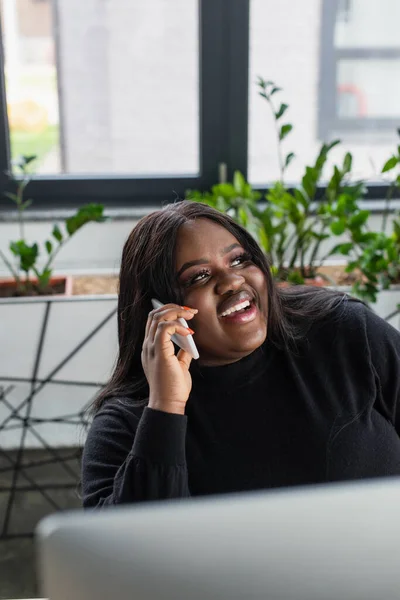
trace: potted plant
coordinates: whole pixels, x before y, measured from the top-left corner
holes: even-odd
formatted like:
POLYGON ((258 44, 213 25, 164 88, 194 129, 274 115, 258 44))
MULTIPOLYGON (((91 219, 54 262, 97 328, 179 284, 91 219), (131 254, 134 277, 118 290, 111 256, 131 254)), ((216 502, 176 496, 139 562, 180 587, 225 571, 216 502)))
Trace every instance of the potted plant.
MULTIPOLYGON (((348 242, 337 245, 331 250, 331 254, 341 254, 346 257, 348 263, 345 271, 353 277, 352 292, 365 301, 374 304, 377 311, 397 325, 395 319, 399 313, 400 305, 400 216, 395 217, 392 222, 392 230, 388 232, 388 218, 391 211, 391 198, 400 185, 399 167, 400 163, 400 145, 396 154, 392 155, 385 163, 381 171, 382 175, 390 172, 394 176, 389 183, 382 223, 380 231, 370 231, 368 217, 358 220, 347 214, 343 215, 341 225, 348 238, 348 242)), ((363 210, 364 215, 368 212, 363 210)))
POLYGON ((100 204, 88 204, 82 207, 73 215, 65 220, 65 226, 61 228, 55 224, 49 237, 41 244, 36 242, 28 243, 25 232, 26 228, 24 217, 26 209, 32 204, 32 199, 25 199, 25 191, 32 178, 32 164, 35 160, 36 156, 21 156, 15 163, 20 177, 11 176, 16 189, 14 192, 6 192, 5 195, 14 203, 17 212, 19 231, 19 238, 9 242, 10 256, 6 256, 4 252, 0 250, 0 257, 10 274, 11 278, 0 280, 0 297, 8 297, 59 294, 71 295, 72 291, 72 279, 65 277, 53 277, 52 273, 54 260, 59 252, 78 230, 89 222, 104 222, 104 207, 100 204), (42 255, 46 257, 42 265, 38 264, 42 255))

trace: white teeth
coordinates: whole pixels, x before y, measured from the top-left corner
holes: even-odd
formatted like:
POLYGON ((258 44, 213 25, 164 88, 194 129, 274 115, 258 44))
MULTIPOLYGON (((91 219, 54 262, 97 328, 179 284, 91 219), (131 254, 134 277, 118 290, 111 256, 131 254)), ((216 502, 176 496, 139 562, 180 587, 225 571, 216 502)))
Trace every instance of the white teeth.
POLYGON ((224 317, 228 315, 238 311, 247 307, 248 306, 250 306, 250 301, 246 300, 228 309, 223 313, 222 312, 221 317, 224 317))

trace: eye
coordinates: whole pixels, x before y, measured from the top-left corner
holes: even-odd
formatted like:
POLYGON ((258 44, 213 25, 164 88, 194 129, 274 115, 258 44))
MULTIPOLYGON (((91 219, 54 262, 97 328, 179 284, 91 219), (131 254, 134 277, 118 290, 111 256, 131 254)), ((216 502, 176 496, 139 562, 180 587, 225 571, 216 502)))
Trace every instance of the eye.
POLYGON ((192 285, 201 281, 210 275, 210 274, 209 270, 205 269, 203 269, 195 274, 186 281, 185 284, 186 287, 192 285))
POLYGON ((232 259, 231 264, 231 266, 238 266, 246 262, 248 262, 251 260, 251 256, 246 252, 245 252, 241 254, 232 259))

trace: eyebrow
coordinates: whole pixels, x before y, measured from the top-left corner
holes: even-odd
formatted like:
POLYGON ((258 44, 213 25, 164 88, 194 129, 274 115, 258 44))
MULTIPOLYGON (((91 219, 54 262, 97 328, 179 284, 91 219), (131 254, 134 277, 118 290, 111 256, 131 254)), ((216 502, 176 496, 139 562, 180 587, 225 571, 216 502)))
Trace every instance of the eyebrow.
MULTIPOLYGON (((195 260, 184 263, 180 270, 178 272, 177 277, 179 278, 182 274, 184 271, 193 266, 205 264, 209 264, 209 260, 205 258, 200 258, 195 260)), ((224 256, 234 249, 237 248, 241 248, 241 245, 236 242, 221 250, 220 256, 224 256)))

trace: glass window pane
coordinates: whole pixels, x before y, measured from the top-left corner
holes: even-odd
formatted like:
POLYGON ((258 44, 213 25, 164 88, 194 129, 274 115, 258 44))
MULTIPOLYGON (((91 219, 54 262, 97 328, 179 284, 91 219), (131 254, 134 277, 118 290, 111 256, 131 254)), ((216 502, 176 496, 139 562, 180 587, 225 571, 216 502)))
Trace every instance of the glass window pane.
POLYGON ((2 23, 4 39, 7 100, 13 156, 22 153, 40 154, 40 173, 162 175, 178 174, 195 176, 199 170, 198 43, 198 0, 66 0, 2 0, 2 23))
POLYGON ((305 0, 299 3, 288 0, 251 0, 250 7, 249 167, 249 180, 255 184, 265 184, 279 178, 279 172, 274 121, 265 101, 259 97, 256 82, 258 76, 274 81, 283 91, 273 97, 278 109, 281 101, 290 105, 282 122, 292 123, 294 128, 283 143, 285 154, 293 152, 297 155, 287 170, 286 178, 287 182, 297 182, 303 174, 305 165, 313 163, 321 144, 338 138, 343 141, 332 153, 324 176, 330 175, 332 163, 341 161, 346 151, 352 152, 355 176, 378 180, 381 167, 398 143, 395 120, 400 121, 400 38, 394 36, 394 25, 400 16, 400 3, 396 0, 343 0, 339 4, 335 21, 330 23, 323 22, 323 7, 332 6, 331 0, 305 0), (343 56, 344 50, 351 54, 343 56), (334 44, 328 41, 334 37, 334 44))
POLYGON ((355 60, 345 59, 339 61, 337 66, 338 82, 337 90, 338 94, 338 113, 340 117, 350 117, 363 118, 374 117, 378 118, 385 117, 397 118, 400 113, 400 58, 391 60, 361 59, 355 60))
POLYGON ((340 0, 338 16, 335 29, 335 46, 338 48, 350 48, 354 47, 381 48, 399 46, 399 40, 398 25, 400 21, 400 3, 396 0, 340 0))

